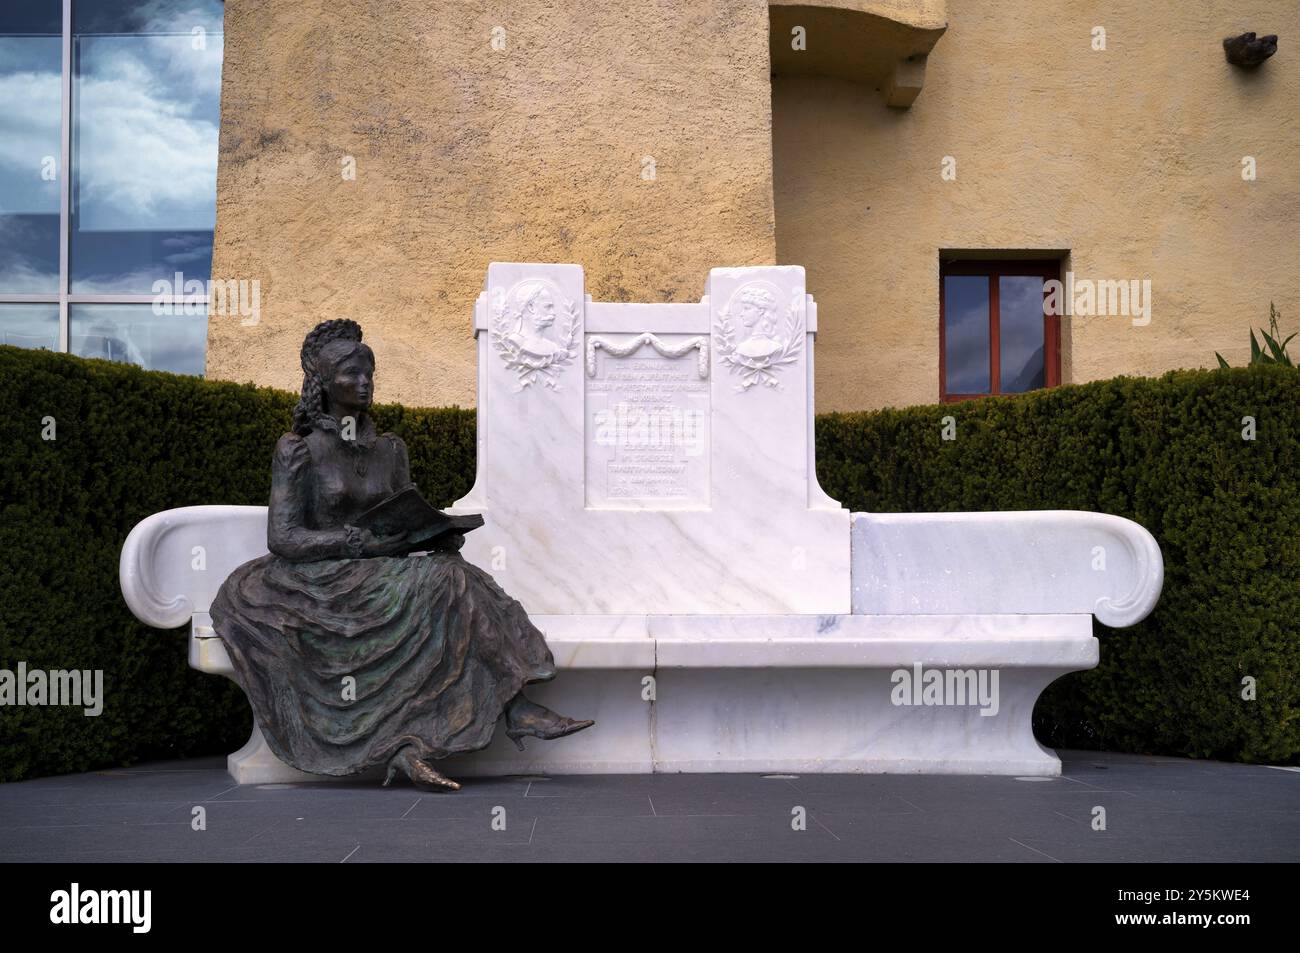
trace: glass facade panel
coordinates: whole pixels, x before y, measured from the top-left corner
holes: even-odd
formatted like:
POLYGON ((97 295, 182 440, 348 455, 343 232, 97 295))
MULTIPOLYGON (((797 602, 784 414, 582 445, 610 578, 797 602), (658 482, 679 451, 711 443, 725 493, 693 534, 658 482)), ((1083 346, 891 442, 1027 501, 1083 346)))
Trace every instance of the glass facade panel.
POLYGON ((0 1, 0 343, 59 349, 63 339, 72 353, 138 363, 148 368, 202 375, 205 361, 207 305, 180 307, 166 301, 203 292, 210 281, 215 209, 224 4, 221 0, 71 0, 69 23, 64 18, 65 0, 0 1), (158 298, 159 308, 131 301, 132 295, 158 298))
POLYGON ((0 293, 25 294, 57 294, 59 290, 59 250, 62 90, 62 4, 57 0, 29 0, 0 5, 0 293))
POLYGON ((44 304, 0 304, 0 344, 29 348, 41 348, 57 351, 59 347, 59 305, 44 304))
MULTIPOLYGON (((200 314, 184 314, 178 305, 174 314, 157 314, 152 304, 73 304, 69 311, 69 349, 73 354, 136 364, 150 369, 202 376, 204 371, 207 324, 207 306, 199 306, 200 314)), ((186 309, 193 311, 195 306, 187 304, 186 309)))
POLYGON ((72 179, 70 235, 70 290, 74 293, 113 294, 151 294, 155 280, 173 283, 177 271, 187 280, 209 280, 214 229, 222 37, 222 4, 216 0, 77 0, 73 20, 72 179))

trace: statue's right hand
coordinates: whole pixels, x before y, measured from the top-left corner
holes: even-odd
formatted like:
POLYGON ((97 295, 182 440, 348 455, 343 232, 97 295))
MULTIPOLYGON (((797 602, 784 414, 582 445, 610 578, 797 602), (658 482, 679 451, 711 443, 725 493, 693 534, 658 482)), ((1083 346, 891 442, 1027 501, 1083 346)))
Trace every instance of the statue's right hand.
POLYGON ((389 556, 401 554, 406 549, 406 539, 405 535, 377 536, 368 529, 361 529, 360 533, 363 556, 389 556))

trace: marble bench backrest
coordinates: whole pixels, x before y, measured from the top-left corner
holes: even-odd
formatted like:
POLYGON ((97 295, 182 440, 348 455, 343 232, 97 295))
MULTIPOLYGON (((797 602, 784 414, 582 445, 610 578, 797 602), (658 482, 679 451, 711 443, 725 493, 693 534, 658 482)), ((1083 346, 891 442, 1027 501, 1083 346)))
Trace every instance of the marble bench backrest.
POLYGON ((695 613, 727 614, 849 613, 851 604, 849 511, 821 491, 814 472, 813 365, 817 312, 800 266, 712 269, 699 303, 602 303, 588 299, 580 265, 493 263, 473 313, 478 365, 478 451, 476 483, 451 511, 484 514, 486 526, 469 534, 463 555, 487 570, 533 614, 695 613))

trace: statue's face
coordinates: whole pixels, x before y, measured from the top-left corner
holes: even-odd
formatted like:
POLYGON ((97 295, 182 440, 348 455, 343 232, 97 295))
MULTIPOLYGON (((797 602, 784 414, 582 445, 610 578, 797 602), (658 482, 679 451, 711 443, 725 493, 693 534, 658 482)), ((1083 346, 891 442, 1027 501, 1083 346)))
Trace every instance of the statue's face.
POLYGON ((374 364, 371 355, 363 350, 358 350, 336 366, 328 386, 328 395, 331 408, 345 408, 365 410, 370 407, 373 397, 374 364))
POLYGON ((549 291, 543 290, 537 295, 532 304, 533 327, 540 331, 545 329, 553 324, 555 315, 555 304, 552 296, 549 291))
POLYGON ((767 322, 768 315, 764 307, 754 302, 743 302, 741 309, 741 315, 743 324, 747 327, 754 327, 755 325, 764 326, 767 322))

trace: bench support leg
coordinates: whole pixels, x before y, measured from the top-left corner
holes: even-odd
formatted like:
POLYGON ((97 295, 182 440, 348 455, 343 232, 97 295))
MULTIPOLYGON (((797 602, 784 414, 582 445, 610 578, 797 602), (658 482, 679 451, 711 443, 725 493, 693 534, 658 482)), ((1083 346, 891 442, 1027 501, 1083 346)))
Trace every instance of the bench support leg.
POLYGON ((229 755, 227 760, 228 772, 235 782, 242 785, 273 783, 289 783, 327 780, 321 776, 300 771, 284 763, 270 749, 258 725, 255 720, 249 741, 240 749, 229 755))

